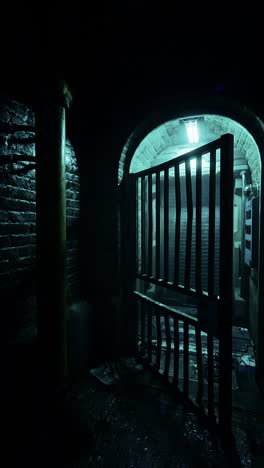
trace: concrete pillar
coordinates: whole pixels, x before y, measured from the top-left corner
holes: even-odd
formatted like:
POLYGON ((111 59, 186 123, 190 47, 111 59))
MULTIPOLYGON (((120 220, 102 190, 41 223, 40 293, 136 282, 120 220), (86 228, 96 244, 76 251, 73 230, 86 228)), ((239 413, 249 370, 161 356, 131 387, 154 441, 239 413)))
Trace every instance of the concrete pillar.
POLYGON ((45 375, 52 380, 62 381, 67 375, 68 370, 67 359, 67 320, 66 297, 66 207, 65 168, 65 113, 70 101, 70 94, 65 83, 54 80, 46 89, 46 92, 38 104, 36 111, 36 178, 37 242, 38 324, 38 330, 40 354, 40 364, 45 375))

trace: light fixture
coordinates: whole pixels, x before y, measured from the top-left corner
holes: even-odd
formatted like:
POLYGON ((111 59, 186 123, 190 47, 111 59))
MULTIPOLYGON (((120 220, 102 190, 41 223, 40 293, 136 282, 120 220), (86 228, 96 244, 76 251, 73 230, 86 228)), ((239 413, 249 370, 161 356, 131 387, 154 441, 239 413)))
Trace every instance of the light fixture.
POLYGON ((190 144, 198 143, 199 139, 198 131, 197 120, 189 120, 185 122, 187 133, 188 139, 190 144))

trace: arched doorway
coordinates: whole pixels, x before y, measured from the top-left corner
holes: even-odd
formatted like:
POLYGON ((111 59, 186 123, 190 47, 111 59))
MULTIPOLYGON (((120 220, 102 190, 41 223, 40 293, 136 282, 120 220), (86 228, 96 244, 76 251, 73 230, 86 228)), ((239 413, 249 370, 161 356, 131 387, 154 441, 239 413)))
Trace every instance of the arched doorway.
MULTIPOLYGON (((233 188, 227 174, 227 188, 232 207, 232 248, 229 252, 234 261, 232 274, 229 279, 232 286, 227 295, 232 296, 230 306, 233 311, 229 316, 229 324, 243 332, 247 331, 252 339, 258 372, 261 374, 263 367, 260 334, 263 329, 261 311, 263 299, 259 286, 263 273, 263 236, 261 230, 263 216, 261 183, 263 179, 262 159, 264 135, 262 123, 254 113, 237 103, 221 100, 211 100, 204 103, 194 103, 175 106, 177 111, 168 109, 153 116, 140 125, 130 137, 125 146, 119 163, 119 181, 121 189, 126 188, 129 201, 133 188, 133 173, 137 182, 137 190, 132 197, 129 232, 133 237, 133 218, 131 214, 135 209, 137 216, 137 239, 128 239, 128 246, 134 246, 137 257, 137 265, 133 264, 131 257, 124 270, 128 272, 126 288, 133 287, 145 302, 151 299, 155 311, 159 302, 168 308, 192 315, 191 309, 199 308, 195 286, 195 278, 197 266, 195 248, 197 240, 197 227, 193 223, 194 218, 193 211, 196 201, 192 199, 188 208, 188 183, 190 192, 197 190, 197 158, 201 153, 201 168, 204 193, 207 189, 207 202, 201 194, 201 230, 199 234, 202 238, 200 257, 201 290, 205 292, 208 273, 208 249, 203 246, 210 237, 209 207, 210 189, 212 184, 211 171, 211 157, 215 140, 221 140, 226 133, 232 135, 234 160, 232 164, 233 188), (157 267, 157 254, 155 258, 157 235, 154 228, 158 215, 160 228, 159 241, 163 246, 160 250, 160 261, 164 266, 161 278, 167 268, 165 284, 159 281, 156 272, 142 273, 142 263, 157 267), (173 202, 170 194, 172 185, 177 193, 177 185, 182 198, 185 198, 185 210, 192 213, 192 221, 188 223, 188 217, 180 223, 180 227, 176 233, 177 210, 184 207, 177 206, 176 195, 173 202), (175 239, 179 236, 186 241, 178 245, 178 273, 181 278, 174 289, 175 239), (188 178, 186 165, 183 174, 184 184, 176 176, 175 164, 177 160, 190 166, 188 178), (150 214, 153 228, 144 227, 141 219, 150 214), (155 212, 155 200, 158 196, 161 209, 155 212), (213 145, 205 151, 199 152, 204 145, 213 145), (196 124, 199 132, 191 135, 190 129, 196 133, 196 124), (131 272, 137 270, 137 280, 131 272), (165 217, 167 226, 162 233, 165 217), (196 233, 196 241, 192 235, 193 228, 196 233), (183 285, 187 278, 188 288, 183 285), (188 247, 191 253, 188 260, 188 247), (183 284, 182 292, 178 286, 183 284), (151 256, 143 251, 152 252, 151 256)), ((169 336, 168 330, 175 326, 175 317, 163 315, 155 316, 152 312, 150 321, 146 317, 146 327, 142 328, 139 342, 142 347, 142 334, 148 334, 148 345, 145 350, 150 361, 154 342, 162 341, 162 326, 160 321, 162 317, 166 344, 163 373, 169 379, 169 353, 173 347, 172 342, 176 335, 169 336), (154 317, 157 322, 153 337, 154 317)), ((220 268, 223 258, 217 247, 220 243, 221 231, 217 240, 218 227, 214 223, 214 282, 215 288, 221 275, 220 268)), ((182 339, 190 350, 190 334, 182 320, 182 339)), ((190 374, 187 368, 187 358, 183 356, 182 371, 190 374)), ((208 351, 208 368, 213 369, 213 359, 210 355, 208 351)), ((214 198, 215 223, 218 215, 220 221, 221 213, 217 214, 217 204, 214 198)), ((208 337, 208 345, 213 347, 216 334, 213 330, 211 346, 208 337)), ((130 300, 131 308, 129 314, 133 314, 134 302, 130 300)), ((189 387, 183 377, 183 391, 189 387)), ((197 347, 201 345, 194 332, 197 347)), ((228 273, 228 259, 224 267, 228 273)), ((200 365, 198 361, 196 355, 196 368, 200 365)), ((207 309, 206 322, 210 317, 207 309)), ((196 326, 190 322, 189 329, 196 326)), ((217 186, 217 175, 213 183, 217 186)), ((222 165, 219 158, 215 163, 222 165)), ((207 391, 211 392, 209 383, 207 391)), ((229 205, 226 198, 224 204, 229 205)), ((200 331, 206 332, 206 327, 200 331)))

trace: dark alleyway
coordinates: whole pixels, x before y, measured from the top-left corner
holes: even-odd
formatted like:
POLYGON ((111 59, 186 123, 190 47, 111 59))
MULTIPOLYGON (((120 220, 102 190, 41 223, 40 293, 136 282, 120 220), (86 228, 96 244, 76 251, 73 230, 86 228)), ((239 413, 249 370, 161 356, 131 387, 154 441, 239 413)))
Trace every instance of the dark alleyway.
MULTIPOLYGON (((105 385, 90 372, 91 367, 133 349, 136 333, 132 334, 127 296, 132 290, 125 258, 132 231, 126 236, 122 229, 121 202, 125 201, 129 168, 137 146, 154 130, 172 119, 179 126, 165 126, 157 141, 148 140, 141 159, 150 164, 184 148, 188 142, 179 138, 182 118, 200 116, 213 140, 226 132, 225 121, 232 120, 238 127, 229 129, 236 141, 236 167, 235 198, 236 227, 244 225, 241 215, 243 188, 240 165, 246 166, 249 175, 262 186, 264 179, 264 125, 262 48, 259 34, 262 30, 250 16, 250 9, 240 9, 245 15, 245 25, 236 8, 234 19, 228 9, 216 7, 209 12, 199 7, 199 15, 188 5, 183 13, 176 2, 142 1, 102 3, 95 13, 77 1, 65 8, 55 4, 33 7, 23 4, 2 8, 1 60, 3 71, 0 78, 0 291, 2 342, 11 342, 4 349, 1 379, 2 467, 7 468, 57 468, 92 467, 127 468, 264 467, 264 401, 256 393, 255 369, 259 368, 259 377, 264 381, 263 309, 264 249, 264 190, 261 195, 259 259, 259 271, 244 264, 239 230, 235 234, 236 291, 240 291, 240 276, 249 308, 236 296, 234 325, 250 332, 255 348, 248 342, 241 352, 239 334, 233 342, 233 354, 256 355, 256 367, 249 359, 232 371, 233 432, 237 450, 232 460, 227 460, 218 442, 200 422, 193 412, 174 400, 156 378, 132 359, 121 359, 118 365, 119 378, 110 385, 105 385), (48 384, 42 372, 49 366, 50 375, 65 376, 66 380, 59 388, 48 384), (241 125, 255 141, 259 154, 253 152, 242 137, 241 125), (37 345, 43 346, 41 360, 37 350, 37 345), (256 34, 247 33, 250 22, 256 34), (27 322, 32 322, 32 328, 27 334, 27 322), (57 176, 56 160, 62 176, 57 176), (74 305, 84 303, 84 311, 74 305), (55 235, 61 223, 61 236, 55 235), (58 305, 53 294, 58 293, 58 305)), ((178 334, 190 347, 190 367, 195 373, 194 336, 182 322, 178 334)), ((161 317, 166 340, 161 341, 162 355, 166 357, 167 343, 177 336, 173 322, 173 336, 161 317)), ((150 332, 147 337, 155 357, 158 341, 150 332)), ((154 251, 153 240, 149 234, 146 244, 154 251)), ((132 223, 133 218, 125 207, 125 219, 132 223)), ((225 371, 231 362, 231 349, 228 360, 223 361, 225 371)), ((169 183, 165 182, 161 191, 169 194, 169 183)), ((170 225, 163 207, 165 229, 170 225)), ((207 336, 203 333, 201 343, 205 350, 207 336)), ((156 195, 161 187, 155 175, 156 195)), ((148 206, 154 195, 148 190, 148 206)), ((210 186, 209 164, 206 184, 210 186)), ((184 370, 184 362, 181 358, 180 371, 184 370)))
MULTIPOLYGON (((88 371, 87 377, 52 391, 42 386, 38 388, 23 377, 22 373, 31 372, 36 378, 36 373, 22 367, 22 355, 20 351, 20 375, 13 379, 12 388, 6 388, 8 405, 4 404, 7 414, 7 449, 6 467, 32 466, 37 467, 105 467, 126 468, 219 467, 228 466, 218 441, 202 426, 195 415, 180 404, 176 404, 159 382, 132 359, 122 359, 119 368, 120 380, 111 385, 105 385, 88 371)), ((238 417, 236 424, 237 447, 241 464, 235 465, 235 459, 231 462, 232 466, 253 467, 258 466, 254 456, 255 447, 248 441, 248 436, 254 439, 254 435, 250 434, 250 422, 238 417)))

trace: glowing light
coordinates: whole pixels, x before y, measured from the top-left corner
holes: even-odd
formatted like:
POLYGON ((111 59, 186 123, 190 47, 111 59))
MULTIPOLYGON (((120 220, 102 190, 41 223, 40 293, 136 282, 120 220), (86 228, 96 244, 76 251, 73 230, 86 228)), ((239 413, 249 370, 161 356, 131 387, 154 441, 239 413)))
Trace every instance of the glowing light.
POLYGON ((196 169, 196 159, 191 159, 190 162, 190 168, 192 169, 196 169))
POLYGON ((195 121, 191 120, 193 121, 187 121, 186 124, 187 133, 190 145, 191 144, 198 143, 199 139, 197 123, 196 119, 195 121))

